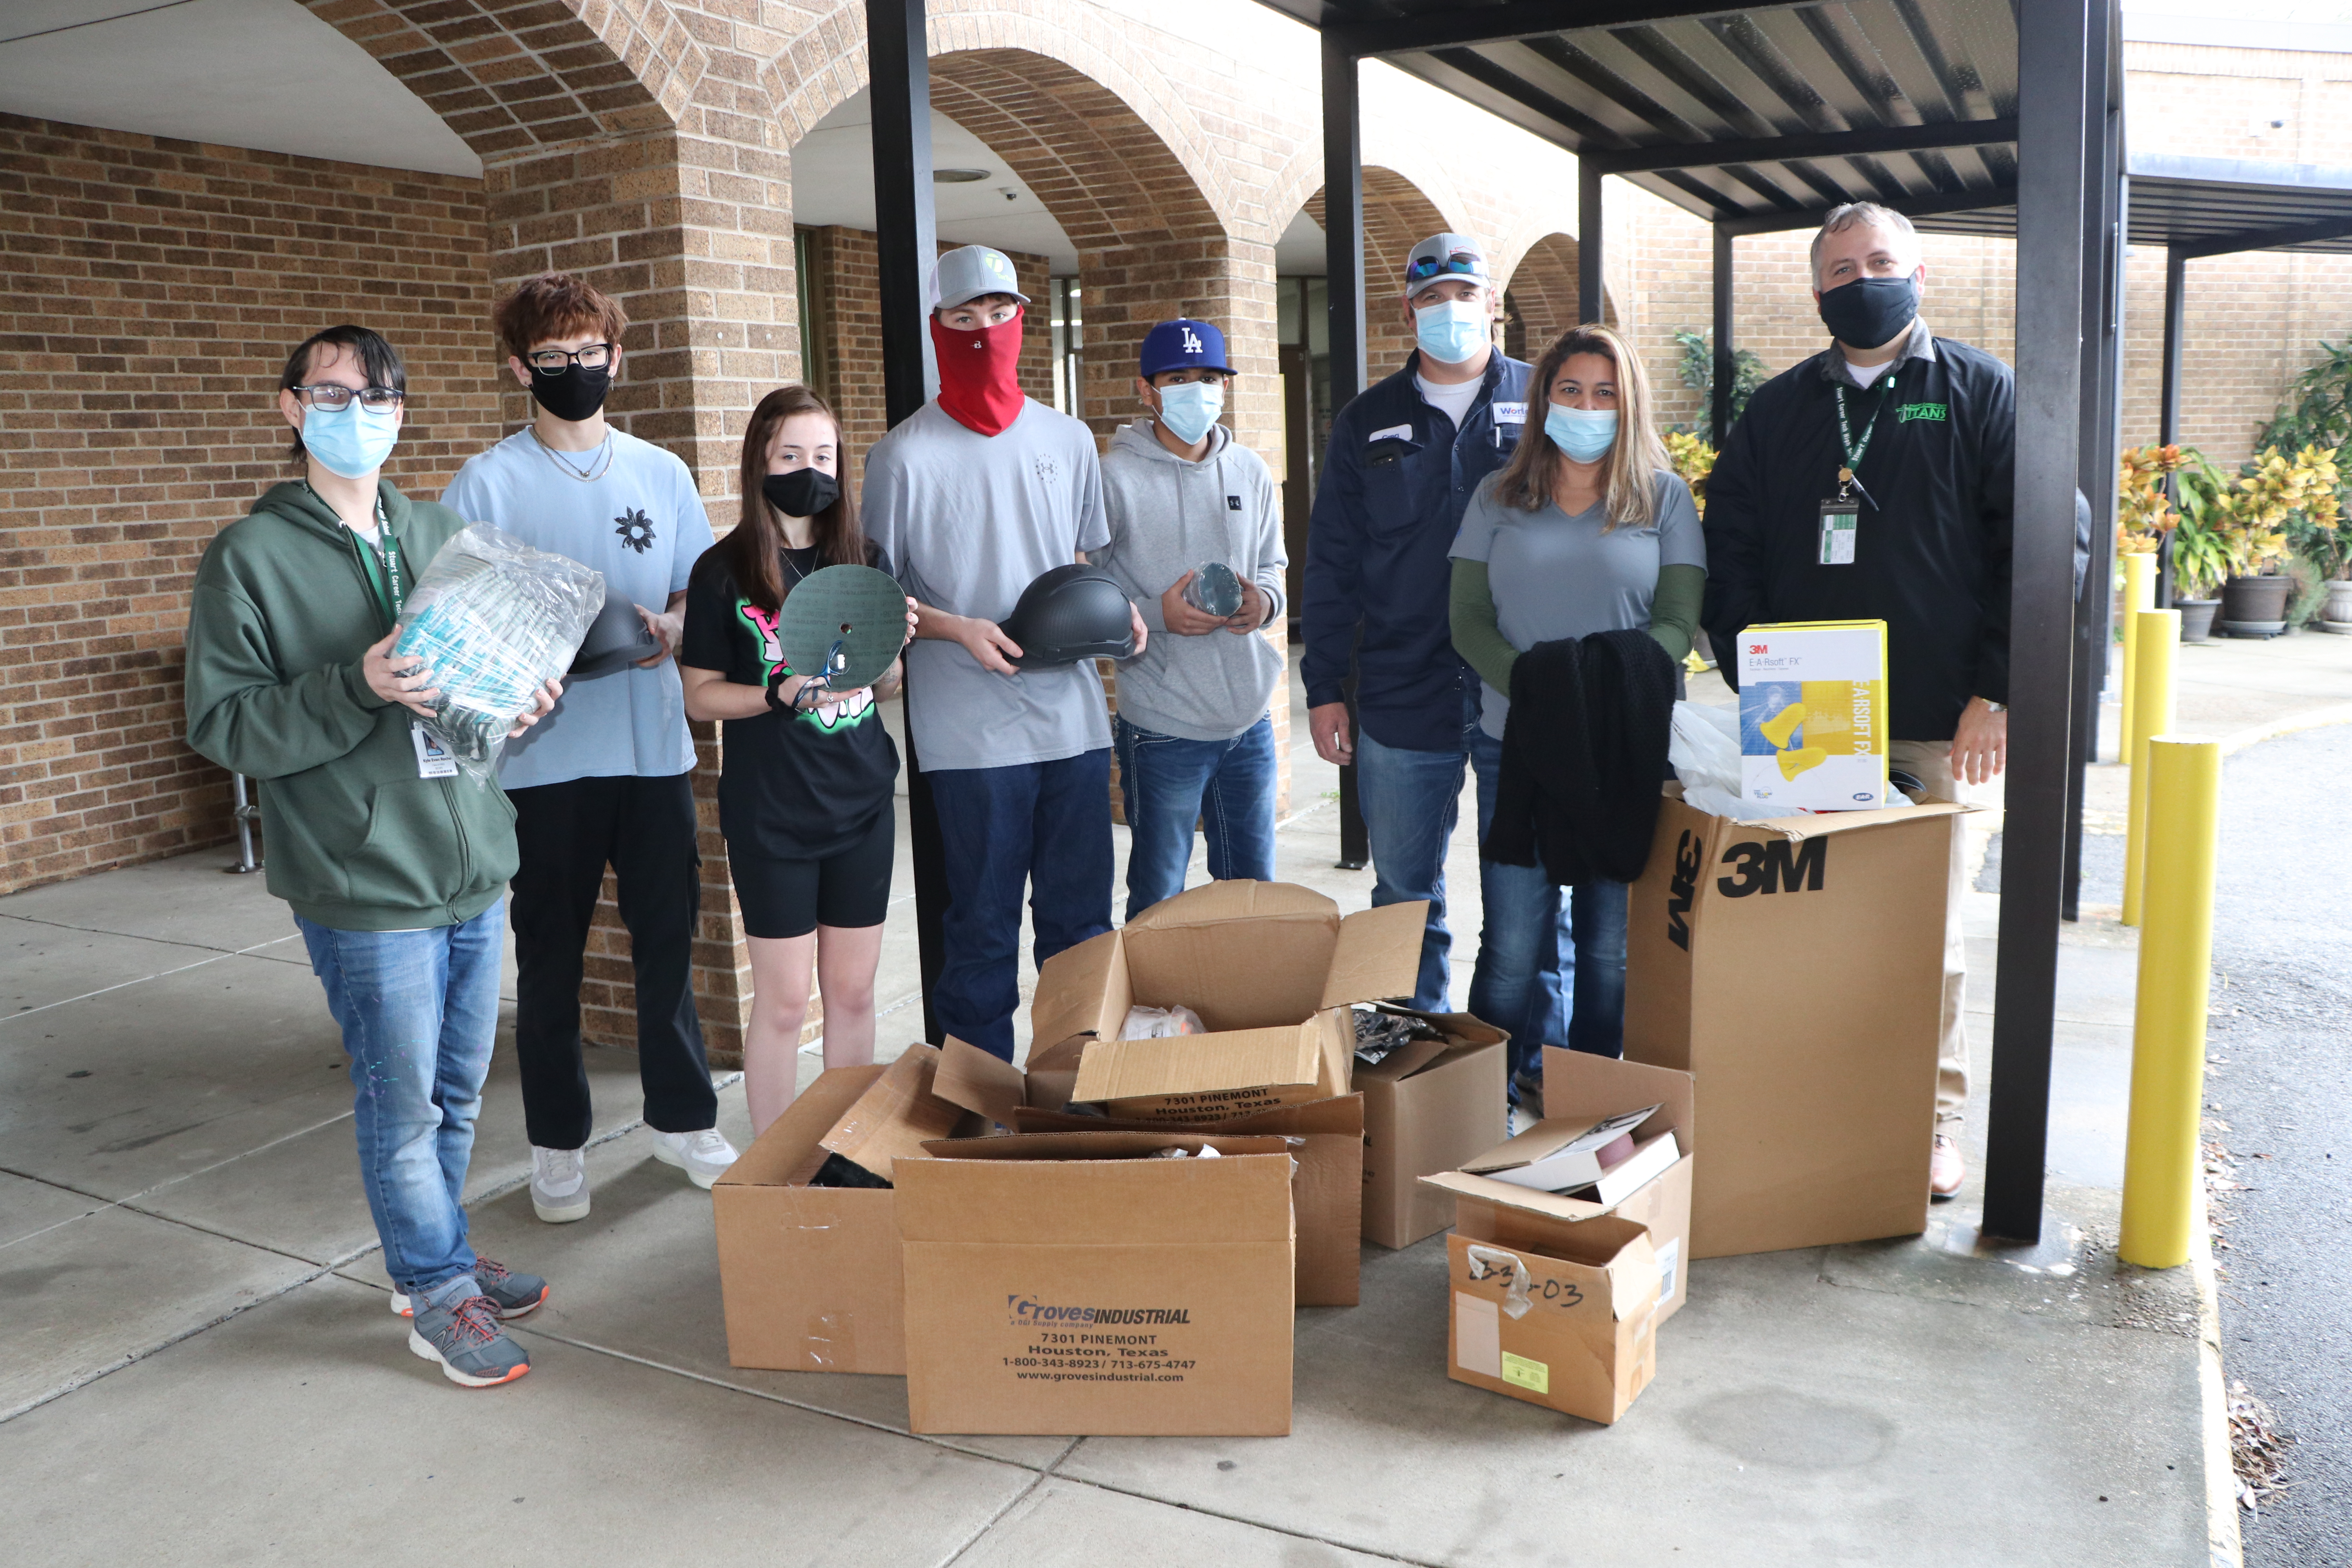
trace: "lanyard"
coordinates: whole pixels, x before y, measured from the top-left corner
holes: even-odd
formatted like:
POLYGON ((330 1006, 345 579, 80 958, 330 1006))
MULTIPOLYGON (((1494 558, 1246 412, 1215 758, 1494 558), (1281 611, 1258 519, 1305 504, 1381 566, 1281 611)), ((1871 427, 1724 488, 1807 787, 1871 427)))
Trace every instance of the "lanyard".
MULTIPOLYGON (((1877 422, 1888 401, 1888 392, 1883 389, 1858 443, 1851 430, 1843 384, 1833 387, 1836 399, 1840 436, 1844 461, 1838 473, 1842 498, 1861 486, 1856 475, 1866 453, 1877 422)), ((1895 374, 1890 370, 1885 386, 1891 390, 1895 374)), ((1867 489, 1861 490, 1864 498, 1869 499, 1867 489)))
POLYGON ((352 542, 359 553, 369 587, 388 626, 396 621, 405 597, 404 562, 397 539, 389 531, 388 520, 380 498, 375 506, 378 535, 383 546, 373 546, 352 530, 352 542))

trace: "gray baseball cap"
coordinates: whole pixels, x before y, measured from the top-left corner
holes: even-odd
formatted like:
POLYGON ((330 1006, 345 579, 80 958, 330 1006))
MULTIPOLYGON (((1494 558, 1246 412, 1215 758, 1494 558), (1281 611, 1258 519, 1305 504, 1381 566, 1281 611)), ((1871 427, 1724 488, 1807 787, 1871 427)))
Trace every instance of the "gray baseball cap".
POLYGON ((1024 305, 1031 301, 1019 289, 1014 266, 1003 253, 985 246, 969 245, 945 253, 939 258, 934 274, 934 309, 952 308, 985 294, 1008 294, 1024 305))
POLYGON ((1485 243, 1475 237, 1454 233, 1441 233, 1418 243, 1409 254, 1404 268, 1404 293, 1408 298, 1436 282, 1456 279, 1491 288, 1492 284, 1485 243))

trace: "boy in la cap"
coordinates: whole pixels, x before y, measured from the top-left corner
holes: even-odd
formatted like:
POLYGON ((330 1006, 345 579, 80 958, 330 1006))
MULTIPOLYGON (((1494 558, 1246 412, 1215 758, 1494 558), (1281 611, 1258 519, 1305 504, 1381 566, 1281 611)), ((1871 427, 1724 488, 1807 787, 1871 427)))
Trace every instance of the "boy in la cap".
POLYGON ((1210 877, 1273 879, 1276 761, 1267 703, 1284 668, 1284 655, 1257 634, 1283 613, 1286 556, 1275 481, 1266 464, 1218 422, 1234 374, 1220 329, 1206 321, 1180 319, 1154 325, 1142 343, 1137 387, 1149 414, 1116 432, 1101 467, 1110 542, 1099 563, 1119 582, 1154 635, 1146 651, 1120 669, 1114 737, 1130 844, 1127 920, 1183 889, 1197 821, 1205 826, 1210 877), (1229 609, 1204 594, 1195 569, 1212 564, 1228 568, 1239 584, 1239 604, 1229 609))
MULTIPOLYGON (((914 761, 929 783, 940 822, 950 902, 943 917, 944 963, 931 1001, 943 1031, 1011 1060, 1023 891, 1028 890, 1035 963, 1109 929, 1113 860, 1108 808, 1110 732, 1101 681, 1091 661, 1024 670, 1009 662, 1023 650, 999 626, 1034 579, 1107 544, 1099 463, 1087 426, 1023 395, 1016 379, 1026 299, 1007 257, 984 246, 965 246, 939 258, 929 327, 940 369, 940 395, 886 435, 868 453, 862 501, 866 529, 918 605, 918 638, 907 652, 908 722, 914 761)), ((1147 644, 1143 620, 1129 610, 1138 652, 1147 644)))

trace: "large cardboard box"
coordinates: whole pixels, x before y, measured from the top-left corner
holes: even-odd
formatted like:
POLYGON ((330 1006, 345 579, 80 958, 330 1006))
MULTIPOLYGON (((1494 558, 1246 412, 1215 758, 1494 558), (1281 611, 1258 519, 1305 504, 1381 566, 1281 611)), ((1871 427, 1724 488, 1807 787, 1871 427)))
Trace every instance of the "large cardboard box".
POLYGON ((1951 834, 1960 830, 1963 807, 1943 803, 1741 823, 1696 812, 1668 788, 1648 867, 1631 892, 1625 1035, 1627 1058, 1692 1074, 1709 1110, 1706 1155, 1693 1172, 1692 1256, 1705 1258, 1916 1234, 1926 1227, 1951 834))
POLYGON ((906 1371, 903 1293, 896 1192, 887 1189, 810 1187, 805 1184, 827 1154, 820 1142, 888 1069, 871 1065, 824 1072, 714 1184, 712 1194, 730 1362, 740 1367, 901 1374, 906 1371))
POLYGON ((1886 799, 1889 735, 1886 702, 1886 623, 1874 620, 1769 624, 1750 626, 1738 636, 1743 799, 1783 811, 1879 808, 1886 799))
POLYGON ((909 1429, 925 1434, 1281 1436, 1290 1431, 1293 1309, 1292 1143, 1286 1139, 1108 1131, 1030 1134, 938 1142, 896 1165, 906 1288, 909 1429), (1194 1152, 1188 1158, 1145 1157, 1171 1146, 1194 1152), (1221 1157, 1196 1157, 1205 1144, 1221 1157))
MULTIPOLYGON (((1611 1215, 1572 1222, 1528 1205, 1460 1194, 1454 1232, 1448 1239, 1449 1292, 1448 1373, 1454 1380, 1606 1425, 1618 1420, 1655 1375, 1660 1273, 1649 1234, 1641 1225, 1611 1215)), ((1505 1187, 1529 1199, 1548 1196, 1505 1187)))
POLYGON ((1333 900, 1302 886, 1236 879, 1211 882, 1163 901, 1125 926, 1056 954, 1041 968, 1033 1013, 1033 1039, 1055 1041, 1087 1037, 1071 1099, 1103 1103, 1115 1117, 1177 1125, 1218 1124, 1278 1106, 1328 1099, 1349 1093, 1353 1035, 1348 1010, 1353 1004, 1410 995, 1416 982, 1426 909, 1419 900, 1360 911, 1342 919, 1333 900), (1119 1037, 1129 1006, 1181 1005, 1197 1011, 1210 1032, 1195 1036, 1131 1041, 1119 1037))
POLYGON ((1150 1122, 1120 1121, 1059 1111, 1022 1109, 1014 1113, 1023 1131, 1171 1131, 1286 1136, 1300 1143, 1293 1191, 1295 1233, 1295 1300, 1297 1307, 1358 1305, 1360 1299, 1361 1213, 1366 1139, 1363 1097, 1352 1095, 1264 1111, 1210 1128, 1170 1129, 1150 1122))
POLYGON ((1392 1008, 1421 1018, 1447 1037, 1444 1043, 1413 1041, 1375 1066, 1355 1066, 1353 1082, 1364 1103, 1361 1237, 1390 1248, 1402 1248, 1446 1228, 1454 1219, 1451 1195, 1421 1185, 1418 1178, 1451 1169, 1507 1136, 1507 1036, 1467 1014, 1421 1014, 1392 1008))

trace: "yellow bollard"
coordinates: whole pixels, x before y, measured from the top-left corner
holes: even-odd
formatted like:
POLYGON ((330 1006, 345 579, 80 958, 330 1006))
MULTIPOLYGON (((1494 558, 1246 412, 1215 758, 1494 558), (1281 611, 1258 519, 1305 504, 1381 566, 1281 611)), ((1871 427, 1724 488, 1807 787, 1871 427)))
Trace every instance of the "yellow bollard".
POLYGON ((2146 1268, 2173 1268, 2189 1258, 2200 1162, 2200 1111, 2211 951, 2221 758, 2220 742, 2156 738, 2146 745, 2151 809, 2146 921, 2140 944, 2119 1255, 2125 1261, 2146 1268))
POLYGON ((2132 703, 2138 715, 2134 724, 2134 752, 2130 757, 2129 798, 2121 921, 2126 926, 2140 925, 2147 836, 2148 771, 2146 761, 2150 740, 2168 733, 2175 723, 2174 660, 2179 637, 2180 612, 2148 610, 2136 614, 2136 660, 2132 703))
POLYGON ((2128 553, 2122 557, 2124 582, 2121 613, 2122 655, 2117 760, 2128 766, 2135 758, 2133 712, 2137 613, 2154 608, 2157 557, 2148 553, 2128 553))

